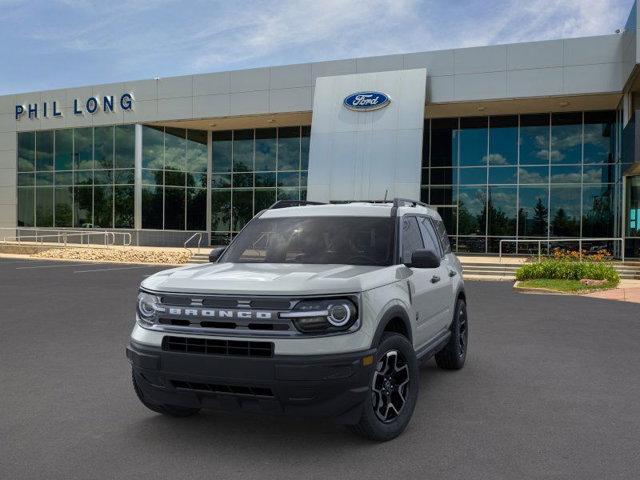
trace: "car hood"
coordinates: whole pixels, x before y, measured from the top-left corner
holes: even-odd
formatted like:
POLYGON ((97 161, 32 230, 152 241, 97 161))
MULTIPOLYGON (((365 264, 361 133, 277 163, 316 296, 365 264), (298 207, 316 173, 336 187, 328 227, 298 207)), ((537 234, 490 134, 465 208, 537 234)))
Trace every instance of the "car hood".
POLYGON ((192 265, 164 271, 154 274, 143 281, 142 288, 163 292, 262 295, 306 295, 361 292, 387 284, 397 280, 397 267, 300 264, 238 263, 217 263, 202 265, 192 265))

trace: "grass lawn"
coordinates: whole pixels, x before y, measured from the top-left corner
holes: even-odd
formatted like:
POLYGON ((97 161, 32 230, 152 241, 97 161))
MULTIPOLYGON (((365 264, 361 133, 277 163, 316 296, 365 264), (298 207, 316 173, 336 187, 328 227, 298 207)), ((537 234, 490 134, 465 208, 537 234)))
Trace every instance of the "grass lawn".
POLYGON ((615 288, 617 284, 610 282, 601 286, 589 286, 581 284, 579 280, 553 279, 532 279, 532 280, 518 281, 518 287, 523 288, 536 288, 553 290, 568 293, 585 293, 598 290, 605 290, 615 288))

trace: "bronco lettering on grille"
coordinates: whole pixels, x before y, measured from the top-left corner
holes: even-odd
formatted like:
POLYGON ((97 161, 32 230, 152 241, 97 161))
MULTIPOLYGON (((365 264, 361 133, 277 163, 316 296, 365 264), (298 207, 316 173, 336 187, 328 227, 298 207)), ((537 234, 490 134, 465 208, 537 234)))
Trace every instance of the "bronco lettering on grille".
POLYGON ((167 312, 171 315, 180 316, 203 317, 207 317, 247 319, 255 319, 268 320, 273 318, 273 312, 265 311, 240 310, 224 309, 207 309, 189 308, 169 307, 167 312))

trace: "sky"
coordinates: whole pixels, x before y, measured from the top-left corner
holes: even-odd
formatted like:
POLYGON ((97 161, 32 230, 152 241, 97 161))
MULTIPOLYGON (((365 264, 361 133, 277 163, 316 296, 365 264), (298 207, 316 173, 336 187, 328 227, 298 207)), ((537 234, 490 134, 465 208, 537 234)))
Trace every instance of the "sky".
POLYGON ((623 28, 634 0, 250 0, 0 0, 0 95, 141 79, 337 59, 517 42, 607 34, 623 28))

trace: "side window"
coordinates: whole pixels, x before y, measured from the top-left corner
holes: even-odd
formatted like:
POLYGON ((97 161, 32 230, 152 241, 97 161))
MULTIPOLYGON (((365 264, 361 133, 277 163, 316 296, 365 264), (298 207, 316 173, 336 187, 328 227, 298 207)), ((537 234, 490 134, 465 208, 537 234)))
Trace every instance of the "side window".
POLYGON ((440 220, 431 219, 434 225, 441 244, 445 254, 451 253, 451 248, 448 236, 443 222, 440 220))
POLYGON ((412 255, 415 250, 424 248, 423 242, 418 223, 416 218, 412 216, 405 216, 402 220, 402 263, 410 263, 412 255))
POLYGON ((419 217, 419 224, 422 234, 425 246, 425 248, 433 251, 441 257, 443 256, 443 254, 437 234, 434 230, 433 226, 427 217, 419 217))

